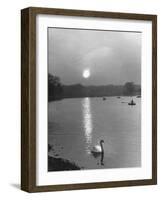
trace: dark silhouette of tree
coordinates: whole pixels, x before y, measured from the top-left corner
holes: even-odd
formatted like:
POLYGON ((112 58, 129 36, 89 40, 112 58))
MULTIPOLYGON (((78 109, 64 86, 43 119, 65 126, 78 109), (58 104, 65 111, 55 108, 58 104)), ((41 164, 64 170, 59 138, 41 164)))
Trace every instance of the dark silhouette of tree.
POLYGON ((135 86, 133 82, 126 82, 124 86, 124 91, 123 89, 124 95, 133 95, 135 90, 135 86))
POLYGON ((49 101, 53 100, 57 100, 62 99, 63 92, 63 88, 61 82, 60 83, 60 78, 56 76, 54 76, 49 73, 48 76, 48 93, 49 101))

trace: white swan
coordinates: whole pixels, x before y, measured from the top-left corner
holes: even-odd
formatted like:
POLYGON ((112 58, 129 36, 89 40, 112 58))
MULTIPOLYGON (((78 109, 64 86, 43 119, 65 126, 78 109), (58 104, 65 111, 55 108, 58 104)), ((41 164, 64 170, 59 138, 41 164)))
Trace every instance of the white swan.
POLYGON ((100 145, 96 145, 92 148, 91 153, 96 154, 103 154, 104 153, 104 149, 103 146, 104 140, 100 140, 100 145))

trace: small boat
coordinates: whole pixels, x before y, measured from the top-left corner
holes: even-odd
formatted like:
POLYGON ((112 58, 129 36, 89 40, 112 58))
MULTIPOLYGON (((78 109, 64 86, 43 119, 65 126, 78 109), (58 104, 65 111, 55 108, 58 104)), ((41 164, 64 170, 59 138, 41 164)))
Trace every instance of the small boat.
POLYGON ((127 104, 133 106, 137 104, 133 101, 133 100, 132 98, 131 102, 130 102, 127 104))
POLYGON ((119 95, 117 98, 121 98, 119 95))
POLYGON ((103 100, 106 100, 106 97, 103 97, 103 100))

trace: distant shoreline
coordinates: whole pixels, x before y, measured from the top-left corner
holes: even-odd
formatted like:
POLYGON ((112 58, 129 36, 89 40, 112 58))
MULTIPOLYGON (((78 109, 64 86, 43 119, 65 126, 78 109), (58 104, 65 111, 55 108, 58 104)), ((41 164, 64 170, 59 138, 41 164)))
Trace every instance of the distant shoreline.
POLYGON ((117 97, 115 98, 120 97, 133 97, 131 98, 140 96, 142 95, 139 94, 135 95, 116 95, 102 96, 87 96, 73 97, 66 97, 59 99, 52 99, 54 100, 48 99, 48 102, 59 101, 66 99, 72 99, 87 98, 102 98, 106 97, 104 98, 111 97, 117 97))

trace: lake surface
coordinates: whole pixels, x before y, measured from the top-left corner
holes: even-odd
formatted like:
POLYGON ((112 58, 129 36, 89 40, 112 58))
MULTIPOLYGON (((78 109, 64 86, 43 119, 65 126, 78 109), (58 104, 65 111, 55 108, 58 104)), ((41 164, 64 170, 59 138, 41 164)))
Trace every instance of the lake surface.
POLYGON ((82 98, 64 99, 59 101, 49 102, 48 107, 48 143, 54 146, 54 151, 49 153, 51 156, 63 158, 72 162, 85 169, 114 168, 137 167, 141 166, 141 99, 139 98, 133 97, 133 99, 136 104, 135 106, 129 106, 127 103, 131 101, 132 97, 120 97, 122 98, 112 97, 107 97, 105 101, 101 98, 90 98, 82 98), (100 156, 94 157, 91 150, 102 138, 104 141, 104 156, 103 165, 100 164, 100 156))

